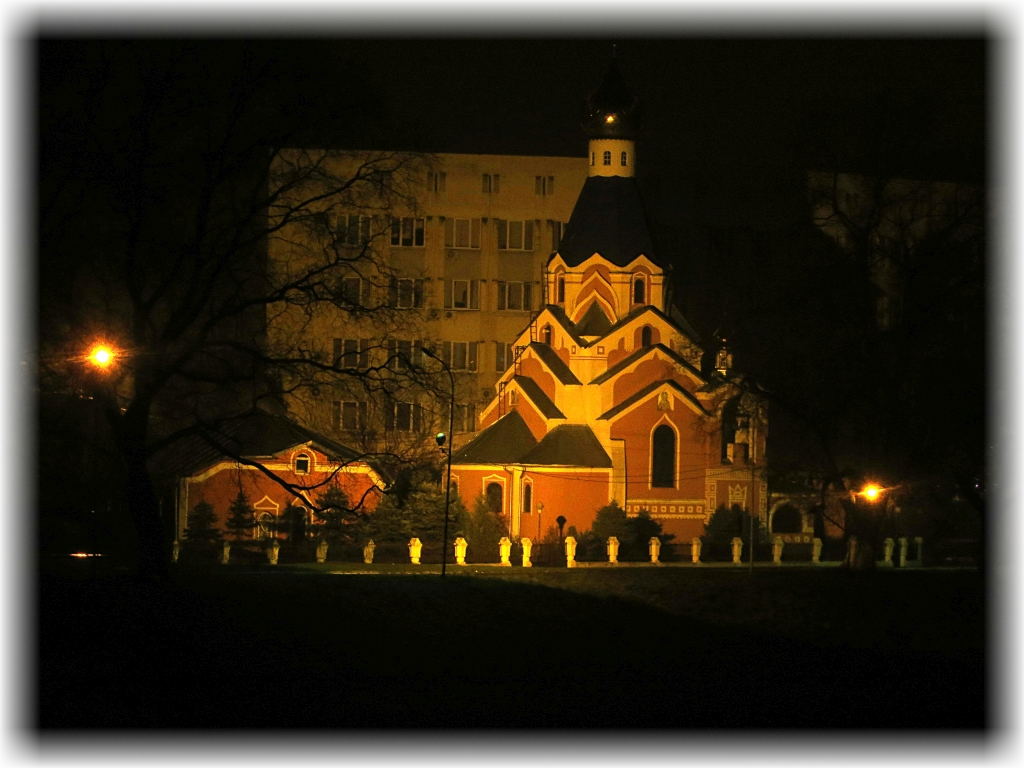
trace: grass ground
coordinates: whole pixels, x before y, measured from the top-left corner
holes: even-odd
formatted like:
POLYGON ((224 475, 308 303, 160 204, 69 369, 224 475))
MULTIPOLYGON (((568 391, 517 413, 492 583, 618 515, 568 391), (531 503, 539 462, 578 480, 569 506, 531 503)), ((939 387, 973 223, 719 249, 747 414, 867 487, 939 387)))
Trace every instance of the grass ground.
POLYGON ((337 564, 286 567, 181 569, 169 585, 144 584, 126 577, 44 577, 41 582, 37 723, 42 727, 508 727, 982 727, 985 723, 984 588, 979 572, 924 570, 852 574, 836 569, 758 569, 752 577, 744 571, 690 568, 550 569, 453 568, 442 582, 435 567, 375 566, 362 573, 335 573, 337 564))

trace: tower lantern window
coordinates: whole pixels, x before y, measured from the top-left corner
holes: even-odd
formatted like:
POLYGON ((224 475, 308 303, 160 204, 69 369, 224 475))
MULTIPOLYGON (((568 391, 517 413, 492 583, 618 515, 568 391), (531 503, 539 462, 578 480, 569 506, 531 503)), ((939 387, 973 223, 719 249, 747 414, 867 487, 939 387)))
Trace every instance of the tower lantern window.
POLYGON ((611 165, 611 151, 604 151, 603 156, 603 163, 606 167, 611 165))

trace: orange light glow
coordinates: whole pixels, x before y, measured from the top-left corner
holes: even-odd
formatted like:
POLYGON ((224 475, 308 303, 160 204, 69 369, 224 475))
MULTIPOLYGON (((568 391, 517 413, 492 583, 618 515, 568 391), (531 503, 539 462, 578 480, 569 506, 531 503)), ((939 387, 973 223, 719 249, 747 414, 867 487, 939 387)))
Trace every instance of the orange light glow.
POLYGON ((610 114, 605 117, 606 123, 615 123, 615 115, 611 114, 610 114))
POLYGON ((88 356, 88 361, 95 366, 101 368, 106 368, 110 366, 116 357, 115 351, 111 348, 102 344, 94 347, 90 352, 88 356))
POLYGON ((878 485, 871 484, 864 488, 862 495, 871 501, 877 500, 882 491, 882 490, 878 485))

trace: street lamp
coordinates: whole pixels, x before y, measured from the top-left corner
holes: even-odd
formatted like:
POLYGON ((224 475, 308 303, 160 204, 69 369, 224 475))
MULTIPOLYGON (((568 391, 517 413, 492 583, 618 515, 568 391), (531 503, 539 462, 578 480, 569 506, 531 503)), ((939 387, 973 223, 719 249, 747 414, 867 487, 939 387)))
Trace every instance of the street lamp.
POLYGON ((106 370, 113 364, 118 355, 115 349, 103 343, 98 343, 91 348, 86 359, 92 366, 100 370, 106 370))
MULTIPOLYGON (((117 351, 110 345, 101 342, 93 345, 86 356, 86 360, 100 375, 109 372, 117 357, 117 351)), ((98 479, 98 468, 97 459, 99 451, 99 422, 97 410, 98 404, 95 400, 91 409, 93 425, 93 437, 94 441, 92 453, 93 461, 92 483, 95 490, 98 479)), ((92 496, 93 506, 91 513, 91 546, 93 559, 91 561, 91 575, 95 579, 95 561, 97 545, 96 538, 96 511, 97 495, 94 489, 92 496)))
POLYGON ((872 502, 876 501, 880 496, 884 489, 877 485, 870 482, 861 492, 862 496, 872 502))
POLYGON ((449 366, 424 345, 422 349, 423 353, 439 362, 448 374, 450 381, 449 428, 447 437, 443 431, 436 434, 435 439, 441 452, 445 452, 446 438, 449 442, 447 450, 447 470, 445 504, 445 513, 443 533, 442 558, 442 578, 446 573, 447 545, 451 476, 451 465, 453 446, 452 442, 455 399, 455 389, 454 378, 449 366))

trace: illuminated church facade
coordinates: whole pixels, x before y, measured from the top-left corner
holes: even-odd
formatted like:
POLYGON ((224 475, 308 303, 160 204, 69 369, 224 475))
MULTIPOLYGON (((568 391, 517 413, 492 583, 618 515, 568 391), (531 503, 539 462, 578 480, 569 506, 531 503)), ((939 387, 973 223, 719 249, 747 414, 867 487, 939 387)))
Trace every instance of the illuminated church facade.
POLYGON ((479 411, 479 433, 452 456, 452 484, 468 507, 482 494, 491 508, 506 516, 512 538, 541 537, 560 515, 579 531, 590 529, 598 509, 615 500, 631 517, 645 510, 681 542, 700 535, 716 507, 737 505, 767 517, 766 449, 767 417, 763 402, 743 390, 726 348, 718 350, 713 371, 701 373, 704 350, 684 317, 669 302, 665 269, 654 249, 634 174, 639 104, 622 81, 614 61, 604 83, 589 97, 585 128, 589 136, 588 173, 560 243, 543 268, 544 304, 512 341, 513 363, 498 379, 493 398, 479 411))

